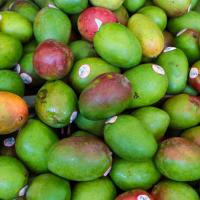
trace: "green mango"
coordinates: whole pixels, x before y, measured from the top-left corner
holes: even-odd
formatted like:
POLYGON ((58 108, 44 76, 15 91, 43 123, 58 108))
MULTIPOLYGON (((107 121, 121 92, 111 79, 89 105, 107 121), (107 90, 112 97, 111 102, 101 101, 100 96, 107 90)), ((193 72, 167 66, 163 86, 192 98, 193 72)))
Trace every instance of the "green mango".
POLYGON ((140 9, 144 4, 145 4, 146 0, 125 0, 123 4, 126 9, 130 12, 133 13, 140 9))
POLYGON ((113 11, 115 13, 115 17, 116 16, 119 23, 126 26, 128 22, 129 16, 129 14, 127 10, 124 6, 120 6, 118 9, 113 11))
POLYGON ((157 169, 154 163, 150 160, 138 162, 133 161, 129 161, 121 159, 115 159, 113 163, 112 169, 110 173, 110 175, 114 183, 122 190, 126 191, 132 189, 138 189, 138 188, 146 190, 151 188, 161 177, 161 175, 157 169))
POLYGON ((0 156, 0 186, 1 184, 0 191, 0 199, 13 199, 17 197, 20 192, 21 189, 27 184, 28 180, 28 172, 23 164, 17 159, 13 157, 9 156, 0 156))
POLYGON ((39 11, 35 18, 33 26, 34 35, 38 43, 48 39, 54 39, 61 42, 66 43, 68 43, 71 31, 71 24, 70 20, 67 15, 62 12, 61 10, 54 8, 45 7, 39 11))
POLYGON ((138 109, 132 113, 132 115, 141 121, 146 129, 150 132, 152 133, 156 140, 158 140, 162 139, 165 134, 167 129, 169 125, 170 119, 168 114, 164 111, 158 108, 154 107, 144 107, 139 109, 138 109))
POLYGON ((200 147, 194 143, 186 139, 179 137, 173 137, 163 141, 160 146, 155 157, 155 162, 158 169, 164 176, 172 180, 177 181, 192 181, 199 180, 200 178, 200 147))
POLYGON ((49 173, 45 173, 47 174, 42 174, 38 176, 35 177, 32 181, 27 191, 26 196, 26 200, 70 200, 71 195, 71 191, 69 182, 59 177, 49 173))
POLYGON ((196 125, 200 122, 200 101, 199 97, 193 96, 191 96, 187 94, 180 94, 167 99, 163 106, 163 109, 169 114, 170 118, 170 127, 174 129, 184 129, 189 128, 196 125))
POLYGON ((21 78, 16 72, 9 70, 0 70, 0 91, 6 91, 14 93, 22 97, 24 96, 24 90, 25 88, 24 83, 21 78))
POLYGON ((115 10, 117 9, 123 4, 124 0, 90 0, 90 2, 93 6, 104 7, 111 10, 115 10))
POLYGON ((162 32, 158 26, 148 17, 142 14, 138 13, 136 13, 130 17, 128 23, 128 27, 131 31, 136 37, 139 41, 142 47, 142 52, 144 56, 149 57, 151 58, 156 57, 160 54, 164 47, 164 38, 162 32))
POLYGON ((36 96, 35 109, 36 112, 38 116, 41 120, 42 121, 48 125, 55 128, 61 128, 67 125, 73 121, 77 113, 76 110, 77 98, 73 90, 66 84, 62 81, 61 80, 57 80, 57 81, 46 82, 39 90, 36 96))
POLYGON ((118 73, 120 72, 119 68, 113 66, 103 60, 99 58, 93 57, 88 57, 90 58, 85 58, 78 61, 74 64, 70 73, 69 79, 70 79, 71 84, 76 91, 80 92, 86 88, 95 78, 102 74, 109 72, 113 72, 118 73))
POLYGON ((197 0, 191 0, 191 9, 196 9, 194 8, 198 5, 199 1, 197 0))
POLYGON ((163 200, 170 200, 174 199, 185 200, 199 200, 199 196, 197 192, 188 184, 180 182, 178 182, 170 180, 164 180, 155 185, 153 189, 152 194, 156 199, 163 200))
POLYGON ((0 69, 5 69, 12 68, 18 62, 22 55, 23 48, 21 43, 19 40, 8 35, 0 32, 0 69))
POLYGON ((181 135, 181 137, 185 138, 195 143, 199 146, 200 146, 200 126, 195 126, 197 127, 193 127, 184 131, 181 135))
POLYGON ((20 40, 21 42, 25 42, 29 41, 33 34, 32 25, 30 21, 20 14, 14 11, 3 11, 1 12, 0 13, 1 18, 0 23, 0 31, 13 37, 20 40))
POLYGON ((153 3, 158 6, 162 8, 164 11, 165 9, 166 14, 170 17, 175 17, 180 16, 188 12, 189 9, 190 11, 191 1, 192 0, 183 0, 179 1, 165 0, 166 1, 160 0, 153 0, 153 3))
POLYGON ((161 8, 154 6, 146 6, 142 8, 137 12, 140 13, 150 18, 154 23, 158 25, 162 32, 166 28, 167 24, 167 16, 165 12, 161 8))
POLYGON ((102 25, 99 31, 95 34, 94 41, 94 47, 97 53, 106 61, 112 64, 121 68, 130 68, 140 63, 142 54, 142 50, 139 42, 137 38, 124 26, 120 24, 114 23, 108 23, 103 25, 102 25))
POLYGON ((86 118, 80 113, 79 112, 77 119, 76 117, 75 123, 78 127, 79 128, 82 130, 88 131, 88 132, 97 136, 103 136, 103 131, 105 123, 105 120, 101 120, 93 121, 95 120, 90 120, 86 118))
POLYGON ((120 115, 112 118, 107 121, 104 130, 104 140, 115 154, 124 159, 133 161, 136 160, 145 160, 150 158, 153 157, 156 152, 157 148, 157 144, 156 141, 153 136, 145 127, 138 119, 130 115, 120 115))
POLYGON ((133 108, 151 105, 157 102, 162 98, 164 97, 167 90, 168 85, 168 81, 167 76, 163 68, 157 65, 147 63, 149 64, 142 64, 132 69, 126 71, 124 74, 128 79, 132 85, 132 89, 135 93, 134 98, 133 97, 131 103, 130 107, 133 108))
POLYGON ((32 0, 41 8, 42 8, 46 6, 49 6, 49 4, 52 5, 50 4, 54 5, 54 0, 32 0))
POLYGON ((29 120, 27 124, 20 130, 18 135, 16 139, 16 152, 19 158, 25 163, 27 167, 33 171, 38 173, 45 172, 48 170, 47 165, 47 157, 48 151, 51 147, 54 144, 58 141, 58 137, 57 136, 50 128, 38 120, 32 119, 33 120, 29 120))
POLYGON ((83 10, 87 8, 88 4, 88 0, 75 0, 77 1, 71 0, 54 0, 55 5, 59 8, 65 12, 69 14, 74 14, 82 12, 83 10))
POLYGON ((200 56, 199 39, 199 32, 196 31, 191 29, 184 29, 184 30, 177 34, 177 35, 175 39, 175 46, 183 51, 187 57, 189 62, 192 63, 193 63, 198 60, 200 56))
POLYGON ((168 78, 168 86, 167 93, 170 94, 176 94, 181 92, 185 87, 186 86, 189 68, 189 66, 187 58, 183 51, 177 48, 169 47, 167 47, 161 55, 156 59, 156 63, 164 68, 168 78))
POLYGON ((82 136, 91 136, 91 134, 85 131, 79 130, 81 131, 77 131, 71 134, 71 136, 79 136, 77 137, 82 136))
POLYGON ((100 140, 93 136, 70 136, 72 137, 65 138, 59 141, 50 149, 48 159, 48 169, 55 174, 56 174, 69 180, 78 181, 88 181, 97 179, 104 175, 110 169, 112 161, 112 154, 107 146, 100 140))
POLYGON ((71 200, 86 200, 90 199, 97 200, 113 200, 116 196, 117 192, 116 191, 115 185, 113 183, 108 177, 103 177, 105 178, 100 178, 92 181, 82 182, 80 182, 76 184, 75 185, 72 192, 72 196, 71 200))
POLYGON ((193 29, 199 32, 200 32, 200 13, 199 13, 195 11, 191 11, 182 16, 169 19, 168 21, 168 25, 167 27, 170 32, 174 34, 178 33, 179 32, 184 29, 193 29))

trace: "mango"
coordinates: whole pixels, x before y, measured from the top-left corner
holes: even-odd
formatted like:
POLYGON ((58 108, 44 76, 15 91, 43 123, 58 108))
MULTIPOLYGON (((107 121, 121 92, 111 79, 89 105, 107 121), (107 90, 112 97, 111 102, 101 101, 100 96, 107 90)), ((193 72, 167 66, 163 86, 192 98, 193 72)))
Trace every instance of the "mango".
POLYGON ((106 61, 113 65, 117 66, 121 68, 128 68, 133 67, 139 64, 141 60, 142 52, 142 50, 139 42, 135 35, 130 32, 132 31, 129 30, 124 26, 120 24, 114 23, 107 23, 109 24, 104 24, 100 29, 95 35, 94 40, 94 47, 97 53, 106 61))
POLYGON ((104 7, 111 10, 115 10, 117 9, 123 4, 124 0, 90 0, 90 3, 94 6, 104 7))
POLYGON ((144 106, 148 106, 153 104, 157 102, 162 98, 165 96, 167 90, 168 84, 168 79, 164 69, 160 66, 154 64, 148 63, 146 64, 142 64, 132 69, 128 70, 124 73, 124 76, 126 76, 130 82, 134 93, 134 97, 131 101, 130 108, 134 108, 144 106))
POLYGON ((108 172, 111 166, 112 160, 112 154, 108 147, 100 140, 93 136, 70 136, 72 137, 65 138, 59 141, 50 149, 48 159, 48 169, 54 173, 69 180, 78 181, 89 181, 94 180, 101 177, 108 172))
POLYGON ((116 191, 115 185, 113 183, 108 177, 103 177, 105 178, 100 178, 92 181, 82 182, 80 182, 76 184, 75 185, 72 192, 72 200, 86 200, 90 199, 101 200, 113 200, 115 197, 117 192, 116 191))
POLYGON ((16 94, 4 91, 0 91, 0 135, 9 134, 17 130, 23 126, 26 122, 28 118, 28 107, 26 103, 22 98, 17 95, 16 94))
POLYGON ((125 0, 123 4, 126 9, 130 12, 133 13, 140 9, 145 3, 146 0, 125 0))
POLYGON ((57 81, 46 82, 39 90, 36 96, 35 109, 37 115, 40 119, 42 121, 48 125, 55 128, 61 128, 67 125, 74 120, 74 115, 76 115, 76 108, 77 98, 73 90, 66 84, 62 81, 61 80, 57 80, 57 81))
POLYGON ((113 11, 116 17, 118 22, 121 24, 126 26, 128 22, 129 17, 129 13, 128 12, 124 6, 120 6, 118 9, 113 11))
POLYGON ((170 94, 176 94, 181 92, 185 87, 187 82, 188 70, 189 66, 187 57, 186 56, 183 51, 177 48, 169 47, 167 47, 161 55, 156 59, 156 63, 164 68, 168 78, 168 86, 167 93, 170 94))
POLYGON ((38 43, 48 39, 53 39, 64 43, 68 43, 71 31, 71 23, 68 16, 60 10, 55 8, 53 8, 45 7, 38 12, 35 18, 33 26, 34 35, 38 43))
POLYGON ((155 157, 155 162, 158 169, 164 176, 172 180, 177 181, 192 181, 199 180, 200 176, 200 147, 194 143, 186 139, 178 137, 173 137, 163 141, 160 146, 155 157))
POLYGON ((149 57, 151 58, 156 57, 161 53, 164 47, 164 38, 162 33, 159 27, 148 17, 142 14, 138 13, 133 15, 129 18, 128 25, 128 27, 132 33, 136 36, 140 43, 142 47, 142 52, 144 56, 149 57))
POLYGON ((60 200, 70 200, 71 194, 71 190, 70 185, 68 181, 61 178, 55 175, 48 173, 44 174, 42 174, 38 176, 35 177, 32 181, 27 191, 26 195, 26 199, 29 200, 55 200, 53 199, 60 200))
POLYGON ((130 83, 126 77, 121 74, 115 73, 109 72, 111 73, 105 73, 99 76, 90 83, 81 93, 79 97, 79 103, 78 101, 80 113, 87 118, 91 120, 100 120, 108 118, 113 116, 123 111, 128 108, 133 95, 132 93, 132 89, 130 83))
POLYGON ((194 63, 190 69, 189 75, 188 79, 189 77, 189 83, 196 91, 200 92, 200 61, 198 61, 194 63))

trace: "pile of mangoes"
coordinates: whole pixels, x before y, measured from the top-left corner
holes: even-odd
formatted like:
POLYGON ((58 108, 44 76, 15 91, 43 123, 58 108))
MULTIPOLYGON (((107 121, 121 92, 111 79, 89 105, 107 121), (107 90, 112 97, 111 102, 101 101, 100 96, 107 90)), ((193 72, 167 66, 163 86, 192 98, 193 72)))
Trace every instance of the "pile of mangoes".
POLYGON ((199 95, 200 91, 200 1, 196 0, 0 0, 0 200, 166 200, 200 200, 200 99, 199 95))

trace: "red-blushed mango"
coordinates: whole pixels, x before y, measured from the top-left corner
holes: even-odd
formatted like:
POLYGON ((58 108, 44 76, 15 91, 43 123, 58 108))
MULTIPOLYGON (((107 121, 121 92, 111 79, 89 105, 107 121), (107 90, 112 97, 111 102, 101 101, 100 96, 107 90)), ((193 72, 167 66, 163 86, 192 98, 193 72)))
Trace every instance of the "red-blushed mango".
POLYGON ((44 79, 49 80, 55 80, 60 79, 67 75, 71 68, 73 63, 73 55, 71 50, 68 46, 63 43, 59 42, 55 40, 46 40, 39 45, 35 51, 33 58, 33 65, 35 70, 38 75, 44 79))
POLYGON ((186 139, 179 137, 174 137, 167 139, 162 142, 155 157, 155 162, 158 169, 164 176, 172 180, 177 181, 192 181, 199 180, 200 178, 200 147, 194 143, 186 139))
POLYGON ((162 51, 164 47, 164 38, 162 32, 158 26, 150 19, 146 16, 138 13, 131 16, 128 22, 128 27, 135 36, 136 36, 140 43, 142 47, 143 54, 144 56, 152 58, 153 57, 157 57, 162 51))
POLYGON ((81 114, 87 118, 93 120, 105 119, 111 117, 120 113, 129 107, 130 101, 131 100, 133 96, 132 89, 130 83, 126 77, 120 74, 109 72, 111 73, 105 73, 99 76, 95 79, 84 89, 80 95, 79 100, 79 109, 81 114))
POLYGON ((128 191, 123 193, 118 196, 115 200, 154 200, 153 196, 147 192, 143 190, 139 189, 135 189, 135 190, 128 191))
POLYGON ((93 41, 94 36, 96 32, 100 29, 101 25, 105 24, 106 23, 117 22, 117 18, 116 18, 115 14, 108 9, 100 7, 89 7, 81 13, 78 19, 78 29, 80 33, 86 40, 93 41))
POLYGON ((199 92, 200 92, 200 61, 196 61, 198 62, 194 63, 190 69, 189 78, 189 84, 195 89, 199 92))
POLYGON ((28 118, 28 107, 26 103, 22 98, 17 95, 13 93, 0 91, 0 135, 9 134, 17 130, 23 126, 26 122, 28 118))

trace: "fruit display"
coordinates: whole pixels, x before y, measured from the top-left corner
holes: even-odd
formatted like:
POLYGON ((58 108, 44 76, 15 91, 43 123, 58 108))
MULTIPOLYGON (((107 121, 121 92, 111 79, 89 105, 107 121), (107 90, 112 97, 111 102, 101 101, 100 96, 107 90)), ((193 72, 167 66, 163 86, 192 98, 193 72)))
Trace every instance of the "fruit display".
POLYGON ((0 200, 200 200, 200 12, 200 0, 64 0, 0 0, 0 200))

